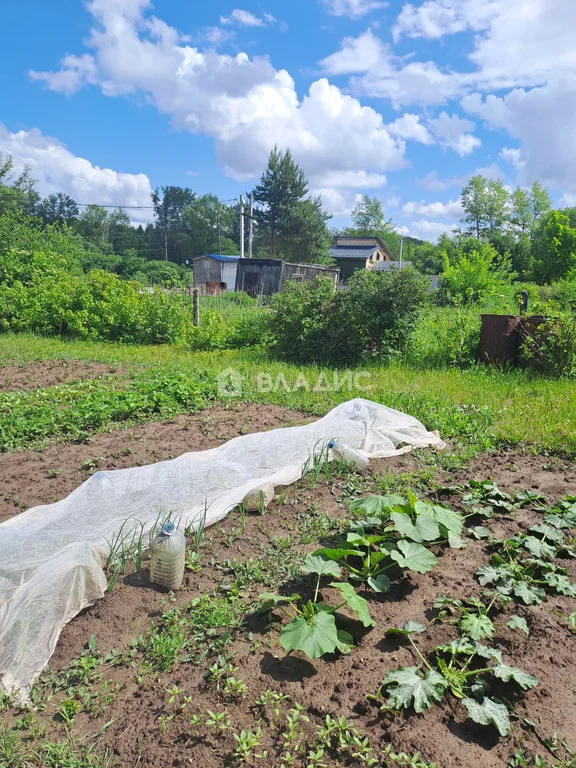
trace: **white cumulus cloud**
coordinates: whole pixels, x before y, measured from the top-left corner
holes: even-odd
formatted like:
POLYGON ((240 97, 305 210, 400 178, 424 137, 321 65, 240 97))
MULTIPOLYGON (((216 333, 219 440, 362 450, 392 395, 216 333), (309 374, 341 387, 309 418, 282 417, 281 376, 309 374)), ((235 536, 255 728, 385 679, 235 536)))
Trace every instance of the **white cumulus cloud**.
POLYGON ((420 116, 409 113, 405 113, 402 117, 387 125, 388 132, 392 135, 406 140, 410 140, 429 145, 434 143, 434 139, 428 130, 420 121, 420 116))
POLYGON ((276 70, 266 57, 249 57, 245 52, 233 56, 191 46, 175 29, 149 13, 149 0, 92 0, 87 7, 96 20, 87 44, 93 53, 82 55, 83 69, 71 68, 69 58, 62 59, 60 70, 31 74, 50 89, 70 93, 88 83, 99 86, 104 94, 111 96, 143 94, 160 112, 170 116, 177 127, 213 137, 221 164, 229 175, 240 180, 252 179, 262 171, 272 146, 276 143, 282 148, 290 147, 314 184, 330 171, 335 186, 345 186, 348 178, 359 172, 378 175, 406 166, 404 141, 390 134, 380 114, 322 78, 312 83, 307 93, 300 99, 293 78, 284 70, 276 70))
POLYGON ((240 9, 234 9, 228 17, 220 16, 220 23, 225 25, 236 24, 240 26, 257 27, 264 27, 276 20, 271 14, 266 14, 261 18, 248 11, 240 9))
POLYGON ((441 112, 437 119, 432 119, 427 122, 431 130, 444 146, 451 148, 461 156, 468 155, 476 149, 481 146, 481 140, 469 132, 475 129, 475 124, 471 121, 465 118, 461 118, 454 114, 450 115, 446 112, 441 112))
POLYGON ((373 11, 385 8, 389 4, 380 0, 322 0, 329 13, 338 16, 346 16, 352 18, 358 18, 367 14, 373 11))
POLYGON ((522 147, 522 165, 519 172, 519 183, 528 185, 536 180, 567 193, 576 193, 576 112, 574 108, 576 101, 576 73, 568 73, 540 87, 529 89, 515 89, 503 96, 474 94, 463 99, 462 104, 465 110, 483 119, 489 127, 505 131, 520 142, 522 147))
POLYGON ((366 32, 357 37, 347 37, 342 41, 340 50, 328 56, 319 63, 324 73, 331 75, 337 75, 363 72, 367 72, 379 66, 388 56, 387 48, 379 38, 369 28, 366 32))
POLYGON ((440 202, 427 202, 423 201, 406 203, 402 209, 402 215, 407 217, 416 216, 416 215, 431 218, 443 217, 458 220, 462 217, 463 211, 461 204, 459 200, 451 200, 446 203, 440 202))
POLYGON ((435 242, 443 233, 449 234, 454 230, 454 225, 449 223, 432 221, 424 218, 419 220, 410 222, 407 228, 409 235, 419 239, 435 242))
MULTIPOLYGON (((37 129, 12 133, 0 122, 0 152, 11 155, 18 170, 27 165, 31 167, 31 176, 37 180, 36 188, 41 196, 61 192, 69 195, 79 203, 110 205, 151 206, 151 187, 149 178, 144 174, 123 173, 107 168, 101 168, 92 164, 89 160, 74 155, 58 140, 44 135, 37 129)), ((151 219, 151 211, 128 211, 130 218, 137 222, 144 222, 151 219)))
POLYGON ((486 28, 501 4, 501 0, 427 0, 419 6, 408 3, 404 5, 393 30, 394 37, 397 39, 404 35, 410 37, 439 38, 445 35, 457 33, 470 29, 477 31, 486 28))

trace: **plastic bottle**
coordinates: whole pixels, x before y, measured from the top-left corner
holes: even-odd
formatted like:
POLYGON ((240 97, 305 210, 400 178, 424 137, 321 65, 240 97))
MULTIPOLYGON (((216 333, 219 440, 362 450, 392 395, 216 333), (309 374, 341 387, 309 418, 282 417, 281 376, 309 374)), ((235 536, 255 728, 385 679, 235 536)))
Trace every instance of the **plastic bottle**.
POLYGON ((275 487, 271 484, 265 484, 250 491, 244 498, 242 502, 246 511, 249 512, 260 512, 268 506, 274 498, 275 492, 275 487))
POLYGON ((343 460, 354 463, 357 468, 362 471, 368 466, 369 460, 363 454, 343 443, 331 440, 328 446, 332 451, 334 456, 343 460))
POLYGON ((168 522, 163 525, 161 530, 154 538, 151 544, 151 554, 150 577, 151 582, 167 588, 173 591, 180 589, 183 580, 185 564, 186 537, 172 522, 168 522))

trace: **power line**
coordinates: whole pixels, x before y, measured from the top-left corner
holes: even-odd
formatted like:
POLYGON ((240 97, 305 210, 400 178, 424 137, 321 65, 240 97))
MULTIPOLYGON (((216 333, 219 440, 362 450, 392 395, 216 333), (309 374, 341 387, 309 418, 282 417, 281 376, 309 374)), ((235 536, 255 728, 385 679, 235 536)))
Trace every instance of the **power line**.
MULTIPOLYGON (((113 204, 91 203, 79 203, 75 202, 78 207, 90 207, 95 206, 104 208, 123 209, 127 209, 152 210, 156 207, 152 205, 135 205, 119 204, 111 205, 113 204)), ((219 199, 219 203, 237 202, 239 198, 231 198, 223 200, 219 199)))

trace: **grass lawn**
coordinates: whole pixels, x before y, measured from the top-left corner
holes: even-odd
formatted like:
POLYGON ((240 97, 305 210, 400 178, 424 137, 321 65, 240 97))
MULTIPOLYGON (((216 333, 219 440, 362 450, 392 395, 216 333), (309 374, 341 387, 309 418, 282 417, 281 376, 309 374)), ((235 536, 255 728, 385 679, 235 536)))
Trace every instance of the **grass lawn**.
MULTIPOLYGON (((127 366, 135 373, 177 372, 195 374, 206 372, 215 376, 230 368, 242 375, 241 400, 275 403, 321 415, 339 402, 359 395, 411 413, 422 419, 430 429, 438 429, 442 436, 486 448, 496 444, 526 445, 538 449, 576 455, 576 393, 571 379, 548 380, 519 371, 501 371, 482 367, 471 369, 418 370, 400 362, 384 366, 367 366, 361 370, 368 376, 355 377, 355 372, 337 389, 330 388, 334 381, 334 371, 311 366, 301 367, 271 361, 264 352, 256 350, 228 350, 196 353, 174 346, 138 346, 49 339, 30 335, 2 335, 0 339, 0 365, 23 364, 34 361, 75 359, 127 366)), ((342 384, 343 377, 340 371, 335 384, 342 384)))

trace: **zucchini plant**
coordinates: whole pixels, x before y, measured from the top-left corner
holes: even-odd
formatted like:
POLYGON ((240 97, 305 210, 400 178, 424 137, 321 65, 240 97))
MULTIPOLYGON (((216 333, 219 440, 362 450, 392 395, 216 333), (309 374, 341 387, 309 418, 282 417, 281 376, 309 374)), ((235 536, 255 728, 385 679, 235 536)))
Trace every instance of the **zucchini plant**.
POLYGON ((417 665, 398 668, 389 672, 375 695, 368 697, 379 703, 382 711, 396 711, 413 708, 416 714, 426 710, 449 694, 460 700, 473 721, 482 725, 494 725, 502 737, 510 731, 510 722, 508 706, 492 695, 492 684, 495 679, 528 690, 538 684, 537 678, 503 662, 501 652, 464 636, 445 644, 437 645, 428 656, 430 660, 419 650, 412 636, 426 631, 426 627, 416 622, 408 622, 401 628, 390 628, 387 635, 401 635, 407 638, 418 661, 417 665))
POLYGON ((462 497, 462 502, 466 505, 470 505, 474 513, 484 517, 492 517, 495 511, 501 514, 514 512, 525 506, 544 501, 545 497, 535 491, 523 490, 513 495, 503 491, 491 480, 478 481, 470 480, 468 484, 470 491, 462 497), (483 505, 478 508, 478 504, 483 505))
POLYGON ((565 535, 564 529, 571 523, 570 517, 576 513, 572 512, 567 515, 553 513, 545 516, 543 522, 531 527, 527 533, 520 533, 508 539, 494 539, 489 542, 493 551, 489 565, 480 567, 475 574, 482 586, 491 585, 501 594, 522 600, 526 604, 541 603, 549 592, 576 598, 576 584, 569 581, 567 569, 553 562, 553 558, 562 557, 576 558, 576 549, 574 537, 569 534, 565 535))
POLYGON ((346 571, 351 581, 360 583, 377 592, 386 592, 391 584, 388 572, 397 568, 410 570, 423 574, 431 570, 437 563, 437 557, 425 544, 448 544, 452 547, 462 547, 466 545, 461 538, 464 522, 461 515, 445 507, 429 504, 419 500, 409 491, 406 498, 395 494, 384 496, 370 496, 351 503, 350 511, 355 519, 350 525, 345 540, 339 546, 322 548, 313 553, 319 557, 339 563, 346 571))
POLYGON ((486 603, 478 597, 474 596, 464 601, 440 595, 433 606, 439 610, 438 616, 431 621, 431 623, 447 623, 457 626, 463 634, 476 641, 482 640, 493 636, 496 626, 506 626, 514 630, 521 630, 528 637, 530 629, 525 618, 512 614, 507 621, 495 621, 494 614, 511 602, 511 598, 496 593, 488 595, 486 603))
POLYGON ((352 585, 346 582, 331 581, 329 585, 339 593, 338 605, 332 606, 319 601, 320 584, 323 577, 340 578, 341 572, 338 563, 313 554, 307 556, 301 569, 302 574, 315 576, 314 594, 312 599, 305 601, 300 594, 295 593, 290 596, 283 596, 272 593, 264 593, 259 596, 260 602, 258 611, 262 613, 270 612, 276 607, 291 619, 281 630, 280 642, 285 651, 300 650, 312 660, 337 651, 348 653, 354 642, 350 634, 338 626, 338 611, 346 605, 355 614, 365 627, 373 626, 374 622, 369 613, 367 601, 357 594, 352 585))

